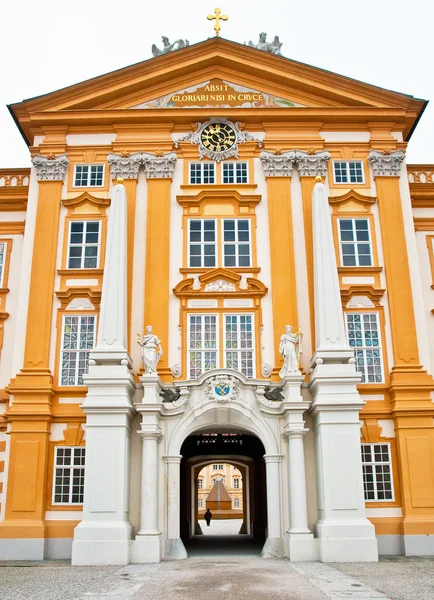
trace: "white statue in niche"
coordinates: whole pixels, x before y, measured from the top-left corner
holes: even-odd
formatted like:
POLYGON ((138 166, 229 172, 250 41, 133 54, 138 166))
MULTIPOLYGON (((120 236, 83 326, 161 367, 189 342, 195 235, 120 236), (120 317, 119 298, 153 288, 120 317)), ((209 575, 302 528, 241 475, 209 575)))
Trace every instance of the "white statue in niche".
POLYGON ((161 343, 158 337, 152 333, 152 326, 147 326, 146 328, 147 334, 141 338, 140 334, 137 334, 137 342, 142 348, 142 358, 144 363, 145 373, 147 375, 157 375, 157 365, 163 353, 161 343))
POLYGON ((293 374, 299 374, 299 360, 301 352, 301 340, 302 336, 301 331, 297 334, 292 333, 292 328, 289 324, 285 326, 286 333, 281 336, 279 350, 285 360, 279 374, 282 379, 286 376, 293 374))

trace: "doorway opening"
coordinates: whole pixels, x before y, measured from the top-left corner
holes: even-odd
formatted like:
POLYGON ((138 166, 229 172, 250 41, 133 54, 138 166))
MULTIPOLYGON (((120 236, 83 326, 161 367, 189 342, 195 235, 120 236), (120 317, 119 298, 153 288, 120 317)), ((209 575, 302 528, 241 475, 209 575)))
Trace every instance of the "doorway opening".
POLYGON ((181 449, 180 510, 180 525, 181 535, 189 556, 203 556, 243 555, 259 556, 267 534, 267 510, 265 462, 263 458, 265 453, 264 445, 256 436, 232 431, 218 432, 208 432, 192 435, 185 439, 181 449), (209 527, 204 517, 208 508, 212 514, 209 527))

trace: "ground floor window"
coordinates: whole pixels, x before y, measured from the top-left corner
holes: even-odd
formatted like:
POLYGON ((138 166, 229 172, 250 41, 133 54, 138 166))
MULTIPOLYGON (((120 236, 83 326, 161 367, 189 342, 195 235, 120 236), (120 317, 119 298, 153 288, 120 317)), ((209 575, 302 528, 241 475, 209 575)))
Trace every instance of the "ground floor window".
POLYGON ((365 499, 367 501, 393 501, 394 497, 393 488, 390 443, 378 443, 376 444, 362 444, 361 448, 362 456, 363 479, 365 499))
POLYGON ((55 447, 54 474, 53 497, 53 504, 83 504, 85 467, 85 447, 55 447))

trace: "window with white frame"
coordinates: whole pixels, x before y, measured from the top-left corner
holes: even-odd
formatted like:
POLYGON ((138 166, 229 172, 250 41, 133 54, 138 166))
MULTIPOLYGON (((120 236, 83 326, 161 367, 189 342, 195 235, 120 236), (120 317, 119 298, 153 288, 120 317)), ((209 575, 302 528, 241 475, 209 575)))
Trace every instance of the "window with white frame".
POLYGON ((203 479, 198 479, 198 489, 203 489, 203 479))
POLYGON ((254 377, 254 345, 253 322, 253 315, 228 314, 224 316, 224 338, 225 366, 226 368, 238 370, 246 376, 250 378, 254 377))
POLYGON ((363 165, 363 161, 333 161, 334 183, 346 183, 363 184, 364 182, 363 165))
POLYGON ((100 233, 101 225, 101 221, 70 221, 69 226, 69 236, 67 266, 70 269, 88 269, 97 268, 99 264, 100 233))
POLYGON ((196 379, 204 372, 217 368, 218 349, 217 330, 217 315, 201 315, 189 314, 188 343, 189 378, 196 379))
POLYGON ((248 219, 223 219, 223 265, 226 267, 251 267, 250 221, 248 219))
POLYGON ((89 352, 94 347, 96 323, 96 317, 93 315, 64 315, 63 317, 60 372, 59 385, 64 386, 83 386, 83 374, 87 372, 88 368, 89 352))
POLYGON ((189 219, 189 267, 205 267, 212 268, 216 266, 216 221, 213 219, 189 219))
POLYGON ((233 483, 234 490, 235 489, 240 489, 240 479, 238 478, 234 478, 233 483))
POLYGON ((248 183, 248 162, 222 162, 222 180, 223 184, 239 184, 248 183))
POLYGON ((0 288, 3 287, 4 283, 4 272, 6 256, 6 242, 1 242, 0 245, 0 288))
POLYGON ((371 444, 361 444, 364 491, 365 501, 394 501, 394 496, 390 447, 390 443, 375 443, 371 444))
POLYGON ((339 238, 341 254, 341 262, 342 266, 372 266, 372 252, 370 231, 368 219, 362 219, 355 218, 351 219, 338 219, 339 229, 339 238))
POLYGON ((53 499, 53 504, 83 504, 85 468, 85 447, 55 447, 54 472, 53 499))
POLYGON ((213 465, 213 470, 224 470, 224 468, 223 464, 217 464, 213 465))
POLYGON ((203 500, 204 499, 200 498, 198 500, 198 508, 203 508, 203 500))
POLYGON ((383 383, 383 373, 381 343, 379 324, 379 314, 374 312, 364 313, 359 312, 357 313, 346 313, 346 319, 349 344, 353 348, 356 361, 356 368, 362 375, 361 383, 383 383))
POLYGON ((75 165, 74 170, 74 187, 102 187, 104 184, 104 164, 89 165, 91 164, 86 164, 84 165, 75 165))
POLYGON ((240 506, 240 499, 238 498, 234 498, 234 508, 239 508, 240 506))
POLYGON ((189 180, 190 184, 215 184, 215 163, 205 162, 199 162, 195 163, 193 162, 189 164, 189 180))

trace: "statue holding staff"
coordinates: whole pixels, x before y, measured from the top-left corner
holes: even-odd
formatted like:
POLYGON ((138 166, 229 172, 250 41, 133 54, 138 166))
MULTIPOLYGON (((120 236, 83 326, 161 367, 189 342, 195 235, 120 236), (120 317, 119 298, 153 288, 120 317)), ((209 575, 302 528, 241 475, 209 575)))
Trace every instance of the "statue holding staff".
POLYGON ((289 324, 285 326, 286 333, 281 336, 279 350, 285 360, 279 374, 282 379, 286 376, 293 374, 299 374, 299 362, 301 351, 301 343, 302 335, 301 331, 296 334, 292 333, 292 328, 289 324))
POLYGON ((146 328, 147 334, 141 338, 140 334, 137 334, 137 343, 142 347, 142 358, 144 363, 145 373, 147 375, 157 375, 157 365, 163 353, 161 343, 158 337, 152 333, 152 326, 147 326, 146 328))

